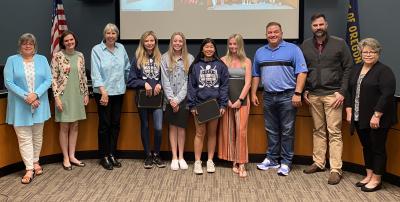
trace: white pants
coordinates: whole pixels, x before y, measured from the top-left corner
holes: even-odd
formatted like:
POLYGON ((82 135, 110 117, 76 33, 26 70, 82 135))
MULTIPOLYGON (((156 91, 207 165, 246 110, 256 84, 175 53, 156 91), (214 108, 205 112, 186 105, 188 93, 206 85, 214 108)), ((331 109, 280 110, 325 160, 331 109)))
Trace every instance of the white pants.
POLYGON ((33 163, 39 161, 39 157, 42 145, 43 135, 43 128, 44 124, 42 123, 38 123, 40 124, 35 124, 32 126, 14 126, 14 129, 16 133, 18 140, 20 152, 23 161, 26 167, 26 170, 30 170, 34 169, 33 163))

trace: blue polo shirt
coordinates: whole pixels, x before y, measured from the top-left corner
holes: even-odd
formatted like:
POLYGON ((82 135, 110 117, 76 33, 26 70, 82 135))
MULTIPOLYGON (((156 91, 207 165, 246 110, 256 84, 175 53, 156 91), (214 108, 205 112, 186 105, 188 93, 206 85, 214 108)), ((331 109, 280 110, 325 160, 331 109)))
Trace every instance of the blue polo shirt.
POLYGON ((304 57, 299 47, 294 44, 283 41, 275 48, 272 48, 268 45, 263 46, 256 51, 254 58, 252 72, 253 77, 261 77, 262 84, 265 91, 270 92, 280 92, 291 89, 295 89, 296 83, 296 78, 297 74, 302 73, 308 71, 304 57))

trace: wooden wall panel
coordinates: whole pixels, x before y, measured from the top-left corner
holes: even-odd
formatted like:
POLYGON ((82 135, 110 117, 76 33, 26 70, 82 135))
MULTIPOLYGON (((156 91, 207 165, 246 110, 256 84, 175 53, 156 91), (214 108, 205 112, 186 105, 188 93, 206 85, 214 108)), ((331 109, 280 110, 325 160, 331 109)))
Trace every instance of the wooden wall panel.
POLYGON ((296 118, 295 139, 295 155, 308 156, 312 156, 312 148, 313 143, 312 134, 312 118, 307 116, 303 117, 298 117, 296 118))
POLYGON ((7 99, 5 98, 0 98, 0 124, 4 124, 5 123, 6 113, 7 99))
MULTIPOLYGON (((124 97, 123 108, 121 118, 121 128, 118 145, 118 150, 143 150, 140 135, 140 125, 139 116, 134 101, 134 91, 129 89, 124 97)), ((21 161, 19 152, 17 139, 12 126, 4 124, 6 108, 6 98, 0 98, 0 153, 5 155, 0 155, 0 168, 21 161)), ((267 138, 264 126, 264 120, 262 104, 258 107, 251 106, 251 110, 249 119, 248 136, 249 154, 265 154, 267 147, 267 138)), ((308 156, 312 156, 312 131, 313 123, 307 105, 303 105, 298 111, 296 120, 295 155, 308 156)), ((77 143, 77 151, 97 150, 97 130, 98 124, 97 107, 93 98, 87 107, 87 119, 79 123, 79 133, 77 143)), ((343 155, 343 161, 363 165, 362 148, 356 134, 352 136, 349 133, 349 124, 343 121, 343 140, 344 144, 343 155)), ((397 160, 400 155, 400 149, 397 145, 400 141, 400 124, 396 124, 389 132, 387 144, 388 159, 387 168, 387 172, 395 175, 400 176, 400 165, 397 160)), ((58 124, 52 119, 45 123, 44 140, 41 156, 61 153, 58 138, 58 124)), ((188 129, 186 131, 186 136, 185 151, 193 152, 193 145, 195 133, 194 120, 190 114, 188 129)), ((161 151, 170 151, 168 132, 168 125, 164 123, 161 151)), ((258 97, 261 104, 262 102, 262 93, 258 93, 258 97)), ((150 136, 152 146, 153 139, 152 128, 150 136)), ((207 151, 206 138, 203 151, 207 151)), ((399 108, 398 114, 400 114, 400 106, 399 108)), ((149 125, 152 126, 152 120, 149 125)))
POLYGON ((387 152, 388 156, 387 161, 387 169, 386 171, 393 174, 397 176, 400 176, 400 161, 399 163, 400 155, 400 149, 399 145, 400 141, 400 131, 398 130, 392 130, 394 129, 390 130, 387 141, 387 152))
POLYGON ((249 119, 248 130, 248 147, 249 153, 260 154, 264 154, 266 153, 267 143, 267 139, 266 132, 264 126, 264 122, 263 115, 250 115, 249 119))
POLYGON ((0 155, 1 153, 0 160, 0 167, 3 167, 14 163, 21 162, 22 160, 20 156, 17 137, 16 136, 12 127, 8 125, 4 124, 0 124, 0 155))

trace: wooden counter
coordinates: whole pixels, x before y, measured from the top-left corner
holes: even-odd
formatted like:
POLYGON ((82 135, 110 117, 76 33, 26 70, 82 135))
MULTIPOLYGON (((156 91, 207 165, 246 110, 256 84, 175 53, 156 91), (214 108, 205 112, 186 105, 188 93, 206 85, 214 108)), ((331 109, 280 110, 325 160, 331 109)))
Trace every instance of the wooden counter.
MULTIPOLYGON (((143 150, 140 135, 140 127, 139 116, 133 100, 134 92, 130 89, 124 97, 124 100, 121 119, 121 128, 118 145, 118 150, 131 151, 143 150)), ((22 161, 20 155, 18 147, 17 139, 12 126, 5 124, 6 104, 7 98, 0 98, 0 169, 6 166, 17 163, 22 161)), ((295 155, 300 156, 312 156, 312 119, 308 110, 308 106, 305 105, 298 110, 296 121, 295 155)), ((87 119, 79 123, 79 134, 77 142, 77 151, 90 151, 97 150, 97 128, 98 124, 96 104, 92 98, 87 108, 87 119)), ((248 136, 249 154, 265 154, 267 142, 265 131, 262 106, 256 107, 252 106, 249 123, 248 136)), ((400 125, 396 124, 389 132, 387 143, 387 173, 400 177, 400 164, 398 161, 400 154, 400 147, 396 144, 400 144, 400 125)), ((357 135, 349 136, 349 125, 343 120, 343 140, 344 144, 343 157, 343 161, 356 164, 363 165, 362 150, 361 145, 358 139, 357 135)), ((58 140, 58 124, 51 119, 45 123, 43 146, 41 156, 47 156, 61 153, 58 140)), ((191 121, 187 131, 185 150, 193 153, 194 125, 193 121, 191 121)), ((170 149, 166 123, 164 124, 163 137, 161 151, 170 151, 170 149)), ((55 112, 53 106, 51 111, 55 112)), ((190 120, 194 120, 191 116, 190 120)), ((206 146, 203 150, 206 151, 206 146)))

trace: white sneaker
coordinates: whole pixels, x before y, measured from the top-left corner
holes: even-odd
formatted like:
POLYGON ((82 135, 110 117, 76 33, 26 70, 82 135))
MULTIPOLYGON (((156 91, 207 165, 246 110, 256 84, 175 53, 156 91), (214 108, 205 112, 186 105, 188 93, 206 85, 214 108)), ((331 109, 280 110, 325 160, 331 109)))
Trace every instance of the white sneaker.
POLYGON ((289 166, 285 164, 281 164, 281 165, 277 173, 278 175, 283 176, 288 176, 288 175, 290 171, 290 170, 289 166))
POLYGON ((199 161, 195 161, 194 166, 194 173, 198 175, 202 175, 203 173, 202 167, 202 163, 199 159, 199 161))
POLYGON ((180 169, 179 168, 178 160, 172 160, 171 163, 170 167, 172 168, 170 169, 176 171, 180 169))
POLYGON ((178 161, 180 169, 186 170, 187 168, 188 170, 188 166, 185 160, 183 159, 182 159, 178 160, 178 161))
POLYGON ((208 160, 207 163, 207 172, 210 173, 214 173, 215 171, 215 165, 213 161, 212 160, 208 160))
POLYGON ((273 169, 279 168, 281 166, 278 163, 271 161, 267 158, 265 158, 263 162, 259 164, 257 164, 257 168, 260 170, 264 170, 273 169))

